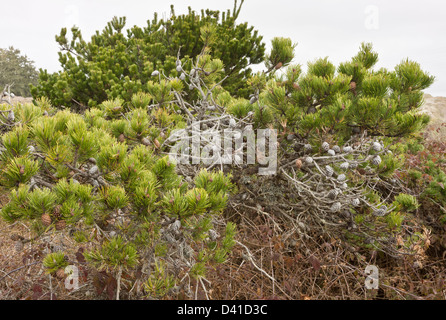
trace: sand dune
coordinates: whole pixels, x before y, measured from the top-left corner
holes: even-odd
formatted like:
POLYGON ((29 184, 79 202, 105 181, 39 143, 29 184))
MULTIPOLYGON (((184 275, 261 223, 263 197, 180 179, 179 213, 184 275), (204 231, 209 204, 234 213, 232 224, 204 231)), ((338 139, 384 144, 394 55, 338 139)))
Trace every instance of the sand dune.
POLYGON ((442 122, 446 122, 446 97, 434 97, 428 94, 424 95, 425 102, 421 108, 421 112, 428 114, 431 118, 432 123, 442 122))

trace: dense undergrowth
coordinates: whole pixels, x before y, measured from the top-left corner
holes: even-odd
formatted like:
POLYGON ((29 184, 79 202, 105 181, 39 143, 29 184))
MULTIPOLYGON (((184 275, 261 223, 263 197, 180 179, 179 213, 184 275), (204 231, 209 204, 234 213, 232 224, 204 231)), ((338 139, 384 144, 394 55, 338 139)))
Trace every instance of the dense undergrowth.
MULTIPOLYGON (((165 21, 154 19, 147 29, 132 28, 125 37, 122 31, 126 19, 115 19, 87 43, 75 27, 71 43, 66 39, 66 29, 56 38, 62 48, 60 56, 63 71, 50 75, 41 71, 39 84, 33 88, 33 104, 0 105, 1 155, 0 183, 7 198, 1 206, 1 218, 14 226, 20 222, 30 230, 25 234, 11 234, 11 239, 26 268, 41 266, 57 284, 59 298, 92 298, 157 299, 445 299, 444 284, 446 179, 443 136, 442 127, 425 129, 430 118, 417 112, 423 101, 423 91, 435 80, 412 61, 405 59, 394 70, 374 69, 379 57, 370 44, 362 44, 356 56, 336 67, 326 58, 309 62, 306 74, 299 65, 291 65, 296 45, 288 39, 274 38, 270 54, 264 55, 261 37, 245 24, 235 24, 240 7, 235 6, 232 14, 207 11, 198 16, 194 12, 165 21), (204 149, 198 162, 186 144, 180 158, 174 159, 168 155, 176 145, 199 137, 198 147, 204 149), (68 266, 78 267, 82 289, 71 291, 64 286, 68 266), (228 132, 238 139, 240 149, 227 154, 219 139, 228 132), (379 289, 368 289, 366 267, 373 265, 379 269, 379 289), (248 66, 264 60, 267 70, 252 75, 248 66), (185 44, 181 32, 186 24, 193 30, 185 44), (238 59, 257 47, 256 57, 238 59), (232 33, 238 41, 226 41, 225 34, 232 33), (163 47, 164 36, 176 40, 163 47), (254 151, 254 163, 249 163, 249 149, 254 151), (269 147, 249 138, 251 133, 269 147), (196 46, 184 48, 193 38, 196 46)), ((48 277, 32 273, 14 278, 12 273, 1 277, 4 298, 49 298, 48 277)))

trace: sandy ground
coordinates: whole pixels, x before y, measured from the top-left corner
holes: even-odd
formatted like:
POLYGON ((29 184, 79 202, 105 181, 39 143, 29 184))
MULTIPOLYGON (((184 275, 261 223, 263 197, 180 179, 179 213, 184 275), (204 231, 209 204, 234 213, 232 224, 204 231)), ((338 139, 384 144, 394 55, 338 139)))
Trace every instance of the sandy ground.
MULTIPOLYGON (((28 103, 32 102, 33 98, 31 97, 24 97, 16 96, 18 97, 11 98, 11 104, 15 104, 20 103, 25 104, 23 103, 28 103)), ((10 102, 8 101, 10 100, 6 97, 3 97, 3 101, 0 103, 4 103, 4 101, 10 102)))
POLYGON ((434 97, 428 94, 424 95, 425 102, 423 106, 421 107, 421 111, 431 116, 431 119, 432 123, 442 122, 446 122, 446 97, 434 97))

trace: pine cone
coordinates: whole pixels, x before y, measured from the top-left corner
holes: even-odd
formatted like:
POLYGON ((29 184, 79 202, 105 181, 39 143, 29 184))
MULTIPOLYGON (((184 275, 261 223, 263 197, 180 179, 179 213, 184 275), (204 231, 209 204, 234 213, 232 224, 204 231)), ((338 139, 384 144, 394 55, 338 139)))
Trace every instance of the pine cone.
POLYGON ((337 196, 339 192, 337 191, 339 190, 333 189, 332 191, 331 189, 327 195, 327 197, 331 199, 335 199, 337 196))
POLYGON ((60 217, 61 210, 62 206, 60 205, 58 205, 54 207, 53 212, 53 216, 57 218, 60 217))
POLYGON ((372 145, 373 150, 377 151, 377 152, 381 151, 382 147, 380 143, 378 142, 374 142, 372 145))
POLYGON ((341 151, 340 147, 336 145, 335 146, 334 145, 332 149, 337 153, 340 153, 341 151))
POLYGON ((41 216, 41 220, 44 226, 48 227, 50 224, 51 226, 52 220, 49 214, 44 214, 41 216))
POLYGON ((371 162, 372 162, 373 165, 379 165, 381 162, 382 161, 379 155, 377 155, 377 156, 373 158, 371 162))
POLYGON ((355 207, 359 206, 360 204, 360 200, 358 198, 354 198, 353 200, 352 198, 351 204, 355 207))
POLYGON ((58 221, 57 221, 55 225, 57 231, 58 230, 62 230, 66 227, 66 223, 65 220, 60 220, 58 221))
POLYGON ((293 83, 293 88, 296 90, 300 90, 301 89, 299 85, 295 83, 293 83))
POLYGON ((119 140, 120 142, 124 142, 125 140, 125 135, 124 134, 120 134, 119 136, 119 140))
POLYGON ((349 163, 347 162, 343 162, 340 166, 341 169, 344 170, 348 170, 349 168, 349 163))
POLYGON ((306 163, 309 164, 313 163, 313 158, 311 157, 306 157, 305 160, 306 163))
POLYGON ((296 165, 296 166, 299 170, 302 166, 302 162, 301 159, 296 159, 296 163, 295 161, 296 165))
POLYGON ((332 149, 329 149, 327 152, 329 155, 333 156, 337 153, 332 149))
POLYGON ((89 173, 90 175, 94 175, 98 173, 99 171, 99 170, 98 166, 95 165, 93 166, 89 169, 89 173))
POLYGON ((249 99, 250 104, 255 104, 253 103, 257 102, 258 99, 256 95, 250 95, 250 101, 249 99))
POLYGON ((155 138, 154 141, 155 146, 158 150, 159 149, 161 145, 159 141, 157 141, 159 140, 155 138))
POLYGON ((321 146, 324 151, 328 151, 330 148, 329 144, 327 142, 323 142, 321 146))
POLYGON ((335 202, 332 206, 330 210, 333 212, 337 212, 341 210, 342 206, 340 202, 335 202))
POLYGON ((57 278, 62 279, 66 278, 65 277, 65 273, 64 269, 61 268, 57 270, 56 274, 57 278))
POLYGON ((329 178, 330 177, 333 175, 334 171, 331 166, 327 165, 326 165, 325 170, 326 170, 326 174, 329 178))
POLYGON ((305 143, 304 148, 306 152, 311 152, 312 150, 312 146, 310 144, 306 144, 305 143))
POLYGON ((346 177, 346 175, 345 174, 341 174, 339 175, 338 175, 337 179, 340 183, 341 182, 345 181, 346 177))
POLYGON ((348 146, 344 146, 346 147, 343 147, 343 152, 348 153, 350 153, 352 151, 352 147, 348 146))

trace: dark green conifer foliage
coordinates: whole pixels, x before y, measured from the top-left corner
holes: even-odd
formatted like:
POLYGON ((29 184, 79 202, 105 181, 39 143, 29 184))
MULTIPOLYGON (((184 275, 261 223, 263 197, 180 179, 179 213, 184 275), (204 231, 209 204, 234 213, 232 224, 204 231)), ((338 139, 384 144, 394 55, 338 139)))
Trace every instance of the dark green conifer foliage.
MULTIPOLYGON (((418 63, 405 59, 391 71, 383 69, 377 70, 373 69, 378 60, 378 55, 369 43, 362 43, 359 53, 349 61, 342 63, 337 67, 326 58, 320 58, 308 64, 307 74, 302 74, 301 65, 291 65, 281 74, 276 73, 274 80, 265 78, 259 101, 251 107, 255 113, 256 122, 264 126, 268 126, 267 118, 279 129, 287 128, 295 131, 304 139, 321 138, 326 134, 336 135, 339 140, 349 139, 352 135, 366 131, 371 136, 401 137, 416 132, 428 123, 428 116, 416 113, 423 101, 423 90, 429 87, 434 81, 434 77, 423 71, 418 63), (265 105, 273 115, 265 118, 263 109, 265 105)), ((231 113, 238 117, 243 116, 230 108, 231 113)), ((250 83, 261 83, 253 77, 250 83)), ((292 48, 290 43, 286 48, 292 48)), ((281 52, 286 52, 285 48, 281 52)))
MULTIPOLYGON (((60 229, 61 225, 75 231, 76 242, 89 241, 97 246, 85 255, 91 266, 117 274, 118 283, 122 273, 145 265, 152 270, 144 280, 145 293, 152 298, 163 297, 184 281, 183 272, 198 284, 215 265, 226 261, 236 243, 236 229, 233 223, 224 221, 221 214, 237 187, 230 175, 214 170, 220 166, 203 167, 173 163, 166 154, 171 146, 188 134, 175 137, 172 130, 185 128, 193 131, 192 121, 215 125, 221 130, 253 124, 255 128, 273 128, 278 130, 278 160, 281 179, 265 179, 256 187, 284 190, 290 205, 289 215, 306 212, 301 218, 310 223, 318 219, 316 232, 329 232, 329 226, 345 232, 343 221, 358 224, 357 231, 346 230, 352 242, 370 238, 363 227, 376 226, 371 235, 376 242, 392 228, 402 226, 403 214, 393 210, 414 211, 419 204, 407 195, 399 196, 391 207, 385 190, 395 194, 392 178, 402 162, 393 137, 405 136, 418 131, 429 119, 416 113, 423 99, 423 92, 434 80, 414 62, 405 60, 392 70, 374 70, 378 57, 370 44, 363 44, 358 54, 349 61, 336 66, 324 57, 308 63, 308 71, 304 74, 300 65, 291 65, 296 45, 288 38, 273 38, 271 52, 264 56, 260 37, 247 26, 234 24, 241 8, 235 3, 234 11, 221 14, 208 10, 199 15, 190 10, 187 15, 176 16, 173 10, 171 19, 165 21, 154 18, 145 29, 133 27, 124 35, 125 18, 114 18, 101 33, 97 32, 87 44, 77 28, 72 28, 73 40, 68 42, 65 28, 57 39, 62 48, 60 58, 64 71, 55 74, 41 73, 39 85, 33 88, 35 105, 0 105, 0 184, 10 190, 10 201, 0 210, 0 216, 9 223, 20 220, 30 222, 38 235, 60 229), (248 65, 265 61, 266 71, 251 75, 248 65), (59 108, 63 105, 86 112, 81 114, 59 108)), ((54 271, 64 266, 63 256, 50 255, 45 259, 48 270, 54 271)), ((240 181, 249 174, 241 168, 240 181)), ((264 201, 274 205, 274 196, 264 201)))
POLYGON ((228 77, 223 83, 224 88, 232 94, 247 96, 249 91, 245 80, 251 75, 250 65, 257 64, 263 61, 265 48, 262 38, 254 28, 246 23, 236 23, 243 1, 237 6, 236 0, 233 11, 222 12, 210 10, 202 10, 201 15, 189 8, 188 14, 176 15, 172 5, 170 19, 159 19, 157 14, 143 27, 134 26, 124 31, 126 17, 114 17, 101 32, 97 31, 88 42, 83 39, 81 31, 76 27, 71 28, 71 40, 68 36, 66 27, 62 29, 56 40, 60 46, 59 59, 63 71, 52 74, 40 69, 39 84, 31 89, 34 98, 44 96, 48 97, 54 106, 72 107, 79 109, 96 106, 106 100, 120 98, 128 102, 133 95, 139 92, 148 92, 149 81, 157 79, 151 76, 154 70, 173 76, 180 76, 181 72, 176 70, 176 61, 179 56, 185 71, 191 69, 191 58, 198 56, 203 48, 205 39, 201 35, 201 29, 211 26, 213 30, 213 41, 208 44, 214 58, 220 59, 223 63, 225 73, 228 77))

